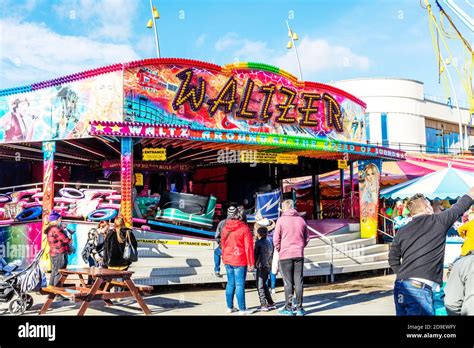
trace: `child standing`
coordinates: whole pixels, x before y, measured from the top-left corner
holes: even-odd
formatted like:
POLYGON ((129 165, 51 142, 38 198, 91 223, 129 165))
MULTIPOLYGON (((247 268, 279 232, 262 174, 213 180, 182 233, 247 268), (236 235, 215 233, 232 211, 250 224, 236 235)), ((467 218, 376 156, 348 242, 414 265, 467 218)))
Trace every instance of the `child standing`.
POLYGON ((474 210, 471 206, 471 208, 468 214, 468 222, 465 223, 457 229, 459 234, 464 240, 464 244, 462 245, 462 249, 461 256, 465 256, 472 250, 474 250, 474 210))
POLYGON ((259 308, 260 311, 268 311, 276 309, 275 303, 272 299, 267 282, 271 270, 273 255, 273 245, 267 238, 268 231, 266 227, 260 227, 257 231, 257 237, 258 239, 255 244, 255 251, 254 249, 255 256, 256 278, 257 288, 261 306, 259 308))

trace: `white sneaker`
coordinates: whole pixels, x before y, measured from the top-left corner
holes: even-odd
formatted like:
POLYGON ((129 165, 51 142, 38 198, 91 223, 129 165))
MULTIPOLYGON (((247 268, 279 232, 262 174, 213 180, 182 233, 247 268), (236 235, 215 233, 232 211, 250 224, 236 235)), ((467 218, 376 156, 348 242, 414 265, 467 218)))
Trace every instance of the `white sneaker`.
POLYGON ((250 315, 256 312, 255 311, 254 309, 247 309, 245 310, 239 310, 239 315, 250 315))
POLYGON ((276 289, 272 289, 271 292, 272 294, 276 294, 276 289))
POLYGON ((232 312, 236 312, 239 311, 235 308, 227 308, 226 313, 229 314, 234 313, 232 312))

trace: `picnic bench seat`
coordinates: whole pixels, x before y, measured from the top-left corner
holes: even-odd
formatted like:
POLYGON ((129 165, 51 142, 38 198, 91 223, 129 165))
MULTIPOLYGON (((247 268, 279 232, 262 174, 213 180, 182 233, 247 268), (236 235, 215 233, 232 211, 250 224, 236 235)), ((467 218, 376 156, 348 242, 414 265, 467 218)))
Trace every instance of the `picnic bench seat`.
MULTIPOLYGON (((145 293, 150 293, 153 289, 153 287, 151 286, 135 284, 136 287, 140 292, 145 293)), ((127 285, 122 281, 118 281, 114 280, 109 282, 110 286, 116 286, 124 288, 127 288, 127 285)))

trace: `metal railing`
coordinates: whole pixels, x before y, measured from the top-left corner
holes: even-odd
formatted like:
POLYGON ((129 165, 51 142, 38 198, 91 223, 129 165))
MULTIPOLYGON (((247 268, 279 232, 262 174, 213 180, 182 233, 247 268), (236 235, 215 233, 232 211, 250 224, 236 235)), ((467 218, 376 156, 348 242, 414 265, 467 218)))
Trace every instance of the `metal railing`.
POLYGON ((379 226, 382 227, 383 225, 383 230, 379 228, 377 229, 379 233, 380 233, 393 239, 395 236, 396 232, 394 227, 395 223, 395 221, 379 213, 378 214, 379 222, 379 226))
POLYGON ((43 185, 43 183, 31 183, 33 184, 18 185, 16 186, 0 187, 0 191, 7 191, 12 192, 21 191, 30 188, 35 188, 42 187, 43 185))
POLYGON ((80 186, 80 188, 84 188, 88 189, 93 188, 119 188, 122 186, 118 184, 108 184, 88 183, 68 182, 54 182, 55 187, 56 186, 63 186, 61 187, 71 186, 75 187, 76 186, 80 186))
POLYGON ((471 155, 474 154, 474 146, 470 145, 468 150, 461 151, 459 146, 452 147, 446 146, 444 148, 441 146, 428 146, 423 144, 417 143, 388 142, 373 142, 367 141, 366 143, 369 145, 381 146, 408 152, 428 153, 454 155, 467 154, 471 155))
POLYGON ((355 262, 359 264, 363 264, 347 254, 346 253, 335 246, 334 247, 334 243, 333 239, 329 238, 326 236, 322 234, 313 228, 307 225, 307 229, 316 234, 323 242, 327 244, 331 247, 330 262, 330 275, 331 283, 333 283, 335 279, 334 268, 334 250, 336 250, 341 253, 343 254, 355 262))

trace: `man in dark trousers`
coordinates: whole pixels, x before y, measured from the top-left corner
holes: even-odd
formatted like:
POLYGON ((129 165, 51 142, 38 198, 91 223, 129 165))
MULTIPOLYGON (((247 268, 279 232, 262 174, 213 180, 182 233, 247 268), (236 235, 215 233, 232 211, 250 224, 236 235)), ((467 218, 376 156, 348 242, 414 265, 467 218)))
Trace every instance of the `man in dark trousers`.
POLYGON ((59 283, 60 275, 59 270, 67 268, 68 256, 70 252, 70 247, 71 239, 61 225, 61 215, 57 212, 53 210, 49 216, 49 225, 44 232, 47 234, 47 241, 49 245, 50 251, 49 250, 52 266, 49 285, 51 286, 55 286, 59 283))
POLYGON ((413 219, 398 231, 392 243, 389 254, 389 264, 397 276, 394 291, 394 297, 397 316, 416 315, 425 316, 434 315, 433 292, 438 291, 442 283, 444 254, 447 234, 451 227, 473 203, 474 193, 473 187, 468 194, 461 197, 453 207, 435 215, 431 204, 421 193, 409 198, 407 206, 413 219))

